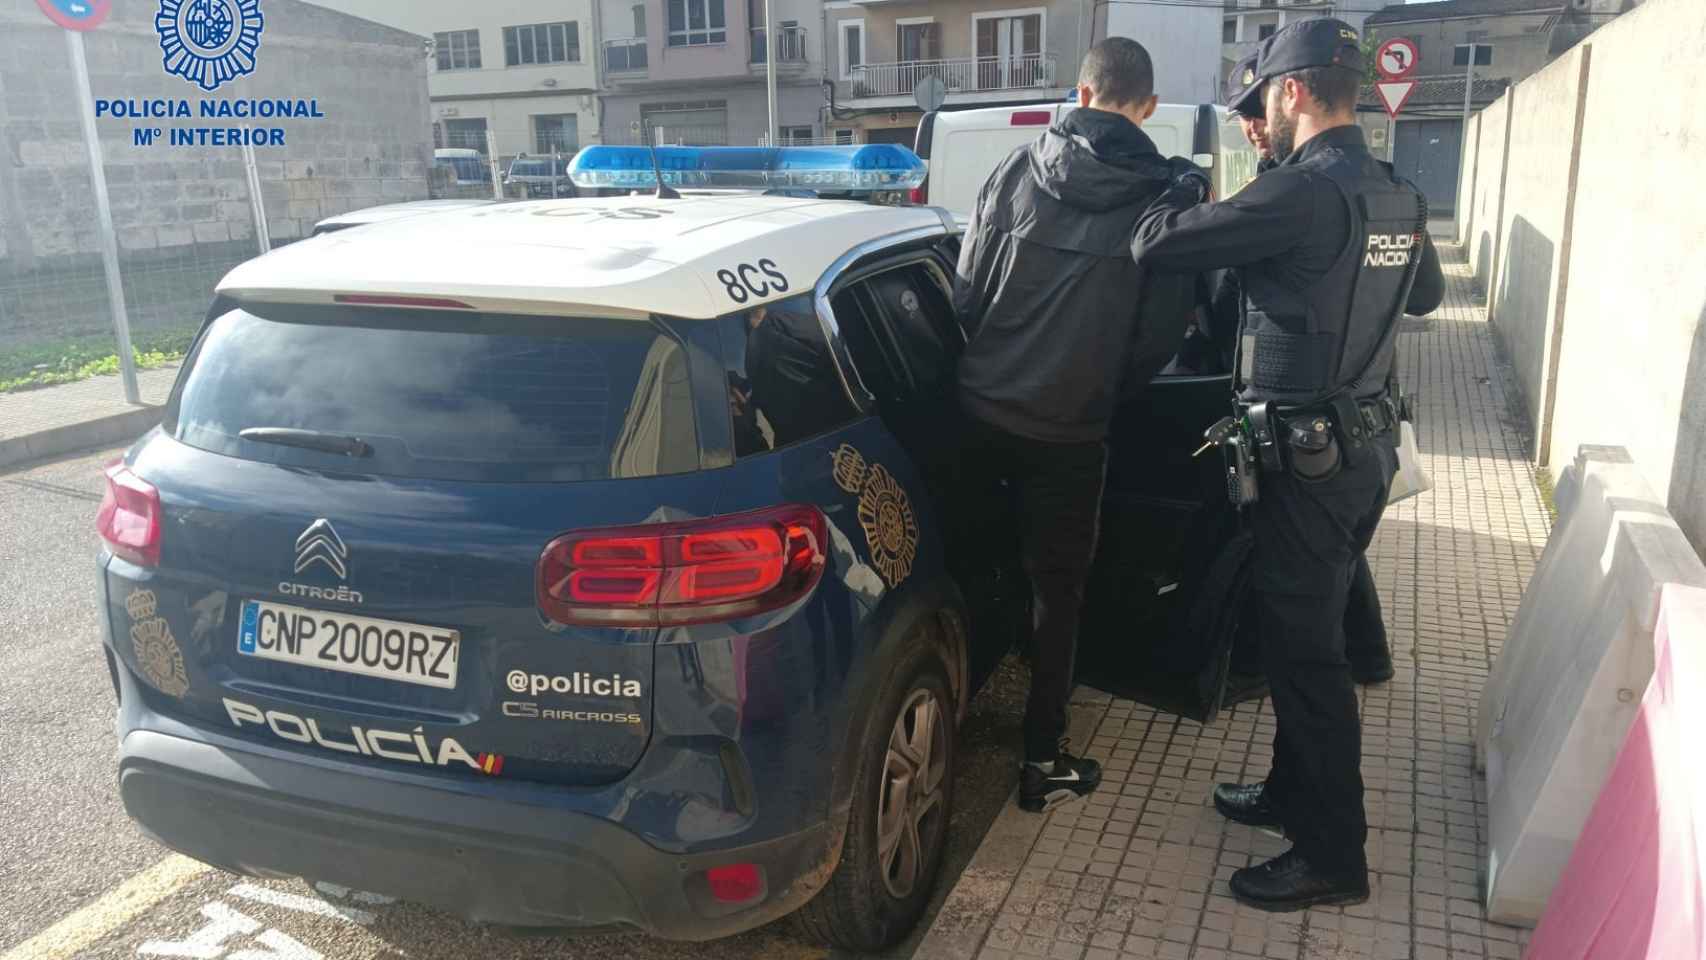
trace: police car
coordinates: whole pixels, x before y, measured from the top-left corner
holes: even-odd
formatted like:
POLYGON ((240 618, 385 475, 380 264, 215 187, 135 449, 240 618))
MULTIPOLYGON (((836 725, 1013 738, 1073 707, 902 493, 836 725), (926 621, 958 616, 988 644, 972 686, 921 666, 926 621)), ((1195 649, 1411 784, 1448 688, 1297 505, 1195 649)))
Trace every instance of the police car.
MULTIPOLYGON (((195 858, 238 873, 313 878, 402 896, 495 925, 634 929, 681 940, 721 937, 798 910, 807 931, 851 949, 876 950, 904 936, 931 896, 952 806, 956 722, 1000 657, 1025 639, 1029 594, 1012 550, 994 550, 952 577, 932 465, 961 336, 948 300, 958 228, 937 209, 755 194, 524 202, 453 210, 314 237, 239 266, 225 277, 157 428, 112 466, 98 518, 108 661, 118 698, 119 776, 125 808, 152 837, 195 858)), ((1102 551, 1080 665, 1098 683, 1202 718, 1214 713, 1228 638, 1203 627, 1226 619, 1201 587, 1230 539, 1216 470, 1188 458, 1198 431, 1225 406, 1225 378, 1188 376, 1152 385, 1129 410, 1134 444, 1115 450, 1102 551)), ((864 147, 764 181, 884 189, 920 178, 922 165, 903 148, 864 147)), ((583 186, 651 176, 652 158, 583 150, 583 186)), ((662 156, 667 181, 720 180, 726 161, 662 156)))

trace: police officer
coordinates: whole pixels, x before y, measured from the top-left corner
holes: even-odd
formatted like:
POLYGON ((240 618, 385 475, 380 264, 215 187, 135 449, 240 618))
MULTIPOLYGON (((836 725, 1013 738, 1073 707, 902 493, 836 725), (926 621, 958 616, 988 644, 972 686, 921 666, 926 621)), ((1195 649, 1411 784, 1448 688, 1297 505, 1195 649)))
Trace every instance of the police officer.
POLYGON ((1427 238, 1422 195, 1370 155, 1353 115, 1363 64, 1357 31, 1337 19, 1314 19, 1290 25, 1265 41, 1258 55, 1268 133, 1278 165, 1223 202, 1204 204, 1209 182, 1200 171, 1186 171, 1141 220, 1132 248, 1141 268, 1187 271, 1239 267, 1244 304, 1235 368, 1238 410, 1260 455, 1259 497, 1249 508, 1253 603, 1277 722, 1272 769, 1264 782, 1247 785, 1223 784, 1214 791, 1217 810, 1239 823, 1284 827, 1294 844, 1285 854, 1234 873, 1231 890, 1242 901, 1266 910, 1296 910, 1315 904, 1361 902, 1368 894, 1357 699, 1345 650, 1343 619, 1357 556, 1365 550, 1379 521, 1396 465, 1394 408, 1386 392, 1393 354, 1391 332, 1400 310, 1418 315, 1435 309, 1444 293, 1438 258, 1427 238))
MULTIPOLYGON (((1347 655, 1356 684, 1382 684, 1395 674, 1378 594, 1366 555, 1359 552, 1348 597, 1345 621, 1347 655)), ((1237 63, 1227 77, 1225 102, 1258 156, 1257 175, 1279 166, 1268 138, 1263 98, 1264 82, 1257 72, 1257 53, 1252 53, 1237 63)), ((1242 290, 1235 271, 1227 271, 1216 291, 1210 313, 1210 328, 1222 342, 1229 341, 1241 318, 1242 290)), ((1265 679, 1258 675, 1236 674, 1229 679, 1228 704, 1254 698, 1267 692, 1265 679)))

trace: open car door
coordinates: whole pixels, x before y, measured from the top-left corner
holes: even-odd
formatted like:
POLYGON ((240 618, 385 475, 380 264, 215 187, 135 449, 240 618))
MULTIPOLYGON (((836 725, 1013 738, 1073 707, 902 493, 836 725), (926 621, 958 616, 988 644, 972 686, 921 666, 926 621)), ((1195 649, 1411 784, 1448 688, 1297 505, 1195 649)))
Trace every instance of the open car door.
POLYGON ((1076 664, 1079 681, 1199 722, 1213 722, 1219 711, 1245 591, 1250 540, 1227 497, 1224 466, 1218 449, 1192 458, 1206 428, 1230 411, 1230 377, 1223 375, 1160 375, 1118 411, 1113 426, 1097 556, 1088 586, 1076 664))

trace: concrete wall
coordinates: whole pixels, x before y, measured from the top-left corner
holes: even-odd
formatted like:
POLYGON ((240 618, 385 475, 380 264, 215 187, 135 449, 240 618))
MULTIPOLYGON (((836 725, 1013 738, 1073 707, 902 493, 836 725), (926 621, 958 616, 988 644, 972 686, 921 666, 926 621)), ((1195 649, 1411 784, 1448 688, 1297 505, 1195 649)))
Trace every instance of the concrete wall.
POLYGON ((1565 248, 1565 217, 1569 191, 1557 189, 1566 180, 1573 147, 1576 108, 1585 50, 1577 48, 1520 84, 1521 107, 1512 117, 1505 194, 1502 246, 1489 300, 1490 316, 1512 358, 1527 418, 1539 434, 1546 428, 1548 384, 1557 289, 1565 248))
POLYGON ((1551 449, 1565 456, 1578 445, 1613 435, 1630 453, 1698 548, 1706 549, 1706 228, 1706 195, 1698 188, 1706 136, 1706 109, 1634 109, 1706 51, 1706 4, 1684 0, 1654 0, 1594 33, 1588 42, 1593 51, 1577 186, 1566 322, 1559 361, 1551 449))
POLYGON ((1508 174, 1505 163, 1509 115, 1515 94, 1508 93, 1475 116, 1472 140, 1475 152, 1471 161, 1460 169, 1460 179, 1472 177, 1473 183, 1465 185, 1471 200, 1463 225, 1466 231, 1460 240, 1467 245, 1466 253, 1478 285, 1484 291, 1489 289, 1501 225, 1500 201, 1508 174))
POLYGON ((1504 208, 1502 231, 1491 238, 1493 327, 1519 374, 1526 409, 1536 429, 1536 460, 1545 467, 1582 444, 1624 445, 1697 549, 1706 549, 1706 272, 1700 264, 1706 246, 1706 197, 1697 188, 1702 143, 1706 143, 1706 111, 1656 108, 1651 97, 1706 49, 1706 5, 1694 0, 1650 0, 1602 28, 1558 62, 1520 84, 1482 115, 1471 257, 1479 276, 1487 272, 1487 227, 1501 201, 1504 208), (1500 116, 1516 103, 1503 196, 1487 171, 1501 162, 1500 116))
MULTIPOLYGON (((388 201, 425 198, 431 154, 425 62, 419 37, 293 0, 269 0, 255 72, 208 93, 163 69, 152 4, 115 4, 110 20, 84 38, 92 88, 96 99, 186 98, 195 112, 201 99, 314 98, 326 118, 252 121, 284 130, 285 146, 256 147, 263 200, 274 240, 299 238, 322 216, 388 201)), ((73 78, 65 35, 28 0, 0 0, 0 344, 101 328, 108 322, 89 166, 76 111, 73 78)), ((258 252, 240 146, 135 146, 133 132, 138 127, 240 127, 244 121, 105 119, 96 121, 132 319, 139 326, 183 321, 187 302, 205 309, 212 281, 229 266, 258 252)))

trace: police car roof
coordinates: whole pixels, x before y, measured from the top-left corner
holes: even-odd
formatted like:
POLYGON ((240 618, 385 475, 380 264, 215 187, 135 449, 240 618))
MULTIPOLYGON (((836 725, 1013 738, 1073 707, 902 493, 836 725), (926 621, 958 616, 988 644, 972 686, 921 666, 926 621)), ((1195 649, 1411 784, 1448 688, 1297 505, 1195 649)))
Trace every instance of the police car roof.
POLYGON ((218 285, 218 293, 242 301, 306 303, 371 302, 397 298, 438 298, 455 302, 443 304, 497 312, 562 315, 641 316, 654 313, 693 318, 715 317, 742 307, 808 291, 836 260, 864 242, 910 232, 947 233, 941 212, 933 208, 882 206, 857 202, 774 196, 735 195, 670 199, 652 197, 588 198, 502 204, 443 212, 330 233, 286 246, 233 268, 218 285), (761 260, 785 280, 785 290, 758 267, 761 260))
POLYGON ((393 219, 465 208, 489 205, 502 202, 492 198, 448 198, 426 200, 408 201, 365 207, 326 217, 314 224, 317 230, 327 227, 365 225, 393 219))

